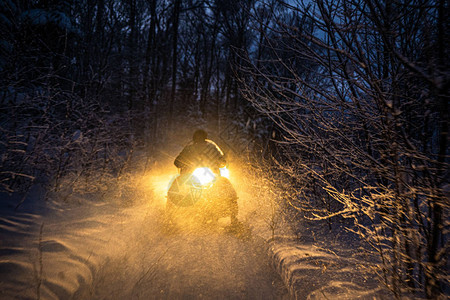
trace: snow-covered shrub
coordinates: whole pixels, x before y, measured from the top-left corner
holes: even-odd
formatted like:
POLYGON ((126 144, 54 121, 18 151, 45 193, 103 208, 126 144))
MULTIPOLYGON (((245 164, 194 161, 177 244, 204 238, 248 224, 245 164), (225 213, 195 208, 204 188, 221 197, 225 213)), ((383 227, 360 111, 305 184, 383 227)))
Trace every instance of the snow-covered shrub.
POLYGON ((10 101, 2 107, 1 140, 1 159, 2 189, 10 192, 26 190, 33 183, 43 184, 53 191, 57 191, 62 188, 73 191, 79 187, 87 191, 91 189, 98 189, 102 182, 106 182, 120 173, 126 158, 120 153, 125 153, 131 149, 130 131, 128 127, 127 119, 117 115, 112 115, 105 111, 98 102, 85 100, 72 94, 66 94, 60 91, 54 93, 38 91, 20 96, 21 101, 10 101))

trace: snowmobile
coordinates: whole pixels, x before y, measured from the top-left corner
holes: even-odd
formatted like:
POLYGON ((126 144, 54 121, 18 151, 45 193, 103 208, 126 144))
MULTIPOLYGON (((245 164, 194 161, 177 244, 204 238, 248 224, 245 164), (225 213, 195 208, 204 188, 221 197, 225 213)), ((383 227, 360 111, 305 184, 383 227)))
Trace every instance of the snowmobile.
POLYGON ((218 224, 219 219, 225 218, 230 216, 234 205, 236 205, 237 195, 228 178, 230 173, 226 167, 220 169, 220 173, 216 173, 211 169, 207 167, 198 167, 192 172, 184 173, 180 172, 171 182, 167 195, 166 212, 166 221, 169 225, 183 227, 195 225, 203 227, 206 225, 213 226, 218 224))

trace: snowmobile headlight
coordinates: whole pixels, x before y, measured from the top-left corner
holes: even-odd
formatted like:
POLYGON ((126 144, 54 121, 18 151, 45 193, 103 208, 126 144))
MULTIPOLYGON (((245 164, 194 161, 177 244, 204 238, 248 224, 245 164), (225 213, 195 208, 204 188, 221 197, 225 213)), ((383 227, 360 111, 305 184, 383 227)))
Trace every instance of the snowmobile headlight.
POLYGON ((193 175, 200 183, 203 186, 208 185, 214 181, 215 177, 215 176, 211 169, 207 168, 208 167, 204 167, 202 168, 198 168, 194 170, 193 175))
POLYGON ((229 179, 229 175, 230 175, 229 171, 230 170, 225 167, 219 169, 220 173, 221 176, 229 179))

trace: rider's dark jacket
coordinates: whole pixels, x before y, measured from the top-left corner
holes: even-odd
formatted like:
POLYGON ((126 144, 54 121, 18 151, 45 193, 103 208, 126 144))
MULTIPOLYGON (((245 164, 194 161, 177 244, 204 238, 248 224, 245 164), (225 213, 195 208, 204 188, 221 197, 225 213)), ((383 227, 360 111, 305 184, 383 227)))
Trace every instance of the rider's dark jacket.
POLYGON ((174 162, 174 163, 177 168, 181 168, 182 172, 189 172, 193 171, 196 167, 207 167, 211 169, 215 172, 219 171, 218 169, 226 165, 226 161, 223 153, 219 147, 211 140, 205 140, 205 141, 194 143, 187 145, 177 157, 174 162))

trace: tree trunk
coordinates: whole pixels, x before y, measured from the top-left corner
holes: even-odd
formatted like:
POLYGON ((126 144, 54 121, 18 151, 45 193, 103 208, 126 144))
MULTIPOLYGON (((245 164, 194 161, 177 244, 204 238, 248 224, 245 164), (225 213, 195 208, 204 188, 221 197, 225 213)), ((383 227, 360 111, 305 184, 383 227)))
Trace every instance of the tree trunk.
POLYGON ((173 32, 172 55, 172 83, 169 108, 169 128, 172 128, 173 122, 173 117, 175 101, 176 93, 177 70, 178 48, 178 30, 179 20, 181 5, 181 0, 176 0, 174 4, 173 13, 173 23, 172 21, 173 28, 173 32))
POLYGON ((129 0, 129 21, 130 33, 128 43, 128 55, 129 55, 128 59, 130 70, 129 72, 128 83, 129 88, 128 93, 129 91, 127 105, 128 103, 128 109, 131 110, 134 108, 135 84, 135 80, 137 79, 136 74, 137 71, 135 57, 136 34, 137 30, 136 25, 136 0, 129 0))

